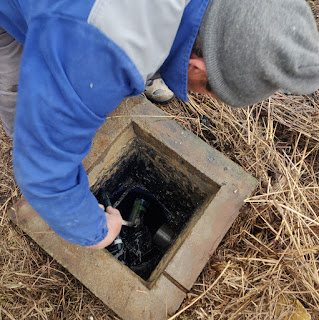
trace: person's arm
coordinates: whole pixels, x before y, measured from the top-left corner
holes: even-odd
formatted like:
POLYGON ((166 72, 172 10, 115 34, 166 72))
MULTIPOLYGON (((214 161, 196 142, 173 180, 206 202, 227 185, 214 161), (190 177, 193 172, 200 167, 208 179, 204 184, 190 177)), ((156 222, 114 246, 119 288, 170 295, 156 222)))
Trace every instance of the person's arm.
POLYGON ((75 22, 71 19, 57 17, 39 17, 30 23, 21 64, 14 138, 14 169, 17 182, 26 199, 56 233, 68 241, 85 246, 93 246, 106 239, 109 232, 113 233, 112 238, 118 231, 119 219, 116 220, 115 227, 107 221, 105 213, 99 206, 97 200, 90 191, 86 173, 81 163, 84 157, 88 154, 95 132, 105 120, 107 114, 113 110, 121 101, 123 97, 137 93, 134 88, 140 88, 143 92, 143 83, 138 73, 125 53, 95 28, 88 24, 75 22))

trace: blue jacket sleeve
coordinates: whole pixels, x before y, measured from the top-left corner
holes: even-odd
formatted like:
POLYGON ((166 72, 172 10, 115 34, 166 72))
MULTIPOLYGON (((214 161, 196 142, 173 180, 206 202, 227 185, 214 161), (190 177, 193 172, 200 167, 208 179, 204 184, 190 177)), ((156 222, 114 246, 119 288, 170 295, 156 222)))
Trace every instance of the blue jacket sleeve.
POLYGON ((14 169, 17 182, 26 199, 56 233, 67 240, 85 246, 93 245, 104 239, 108 231, 104 212, 100 209, 95 198, 90 192, 86 173, 81 163, 89 151, 95 132, 104 121, 107 114, 113 110, 125 96, 133 95, 143 91, 144 85, 140 75, 131 61, 124 52, 95 28, 87 23, 62 17, 39 17, 30 23, 27 35, 21 64, 14 138, 14 169))

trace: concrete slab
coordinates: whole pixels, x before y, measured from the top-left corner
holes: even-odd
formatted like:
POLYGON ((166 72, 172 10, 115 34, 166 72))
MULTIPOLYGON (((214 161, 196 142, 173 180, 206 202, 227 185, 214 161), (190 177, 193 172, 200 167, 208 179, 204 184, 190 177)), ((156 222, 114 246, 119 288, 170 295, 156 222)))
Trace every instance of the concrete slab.
POLYGON ((191 287, 210 257, 237 216, 245 198, 249 196, 256 185, 256 180, 235 164, 191 133, 181 127, 174 121, 141 96, 124 101, 111 115, 97 132, 90 153, 83 162, 88 174, 90 185, 93 191, 117 172, 122 164, 135 152, 134 144, 138 139, 146 149, 145 159, 157 167, 163 181, 177 180, 177 185, 191 197, 191 201, 198 204, 188 222, 148 279, 144 280, 105 251, 93 251, 67 242, 55 234, 23 198, 17 204, 10 213, 14 222, 18 225, 54 258, 65 267, 98 297, 124 319, 132 320, 136 319, 155 320, 165 319, 176 311, 185 297, 186 293, 191 287))

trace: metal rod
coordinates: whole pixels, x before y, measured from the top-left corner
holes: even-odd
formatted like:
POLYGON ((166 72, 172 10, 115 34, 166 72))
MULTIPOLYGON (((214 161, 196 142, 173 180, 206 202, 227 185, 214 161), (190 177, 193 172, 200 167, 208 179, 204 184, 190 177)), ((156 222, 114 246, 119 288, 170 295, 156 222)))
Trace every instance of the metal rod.
POLYGON ((107 205, 112 207, 112 205, 109 197, 106 193, 105 196, 107 201, 107 205))

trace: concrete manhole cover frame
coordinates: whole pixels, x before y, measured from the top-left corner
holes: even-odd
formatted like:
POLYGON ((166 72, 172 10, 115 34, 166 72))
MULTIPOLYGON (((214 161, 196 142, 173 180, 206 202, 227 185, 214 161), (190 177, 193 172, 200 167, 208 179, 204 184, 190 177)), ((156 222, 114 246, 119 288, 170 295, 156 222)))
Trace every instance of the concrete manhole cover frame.
POLYGON ((52 231, 42 219, 23 198, 16 205, 10 212, 13 221, 46 251, 78 279, 99 298, 121 317, 128 320, 152 319, 157 320, 165 319, 176 311, 214 251, 237 216, 244 200, 251 195, 257 183, 255 179, 234 163, 187 130, 184 129, 143 97, 138 97, 124 100, 120 106, 114 111, 98 131, 92 145, 91 151, 83 162, 88 174, 90 186, 95 184, 111 148, 121 148, 121 140, 128 128, 133 125, 141 129, 174 153, 180 156, 190 165, 207 178, 219 186, 218 192, 204 208, 199 217, 184 233, 182 241, 165 262, 153 283, 147 283, 105 251, 95 251, 66 242, 52 231))

